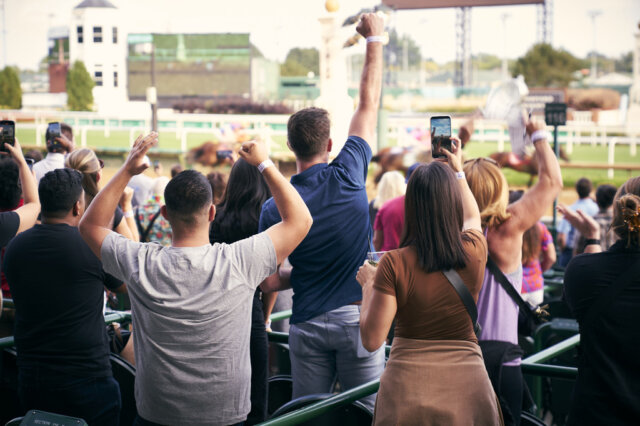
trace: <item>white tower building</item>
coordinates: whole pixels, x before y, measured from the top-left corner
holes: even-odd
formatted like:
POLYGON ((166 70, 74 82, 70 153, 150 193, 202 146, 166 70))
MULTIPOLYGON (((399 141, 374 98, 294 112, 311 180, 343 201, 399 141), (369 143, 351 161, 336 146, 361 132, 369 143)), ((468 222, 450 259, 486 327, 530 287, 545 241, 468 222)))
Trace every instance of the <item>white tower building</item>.
POLYGON ((126 33, 120 25, 119 12, 117 8, 107 0, 84 0, 74 8, 71 21, 69 35, 70 65, 79 60, 83 62, 96 84, 93 90, 94 104, 100 112, 117 111, 127 100, 127 69, 126 65, 127 51, 127 44, 126 33))

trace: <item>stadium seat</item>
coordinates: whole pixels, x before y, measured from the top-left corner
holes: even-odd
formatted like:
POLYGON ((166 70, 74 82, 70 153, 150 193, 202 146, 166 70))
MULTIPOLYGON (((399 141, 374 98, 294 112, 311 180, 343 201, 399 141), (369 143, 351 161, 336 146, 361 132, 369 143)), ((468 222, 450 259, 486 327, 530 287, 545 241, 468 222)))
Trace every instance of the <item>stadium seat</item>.
POLYGON ((520 420, 520 425, 523 426, 546 426, 546 424, 540 419, 534 415, 528 412, 522 412, 521 415, 520 420))
POLYGON ((291 375, 291 366, 289 354, 289 345, 283 343, 269 342, 269 376, 284 375, 291 375))
MULTIPOLYGON (((298 424, 308 426, 341 425, 343 424, 356 426, 363 425, 371 426, 373 418, 373 413, 357 400, 351 404, 338 407, 331 411, 323 414, 308 421, 298 424)), ((273 413, 270 417, 272 419, 302 408, 309 405, 326 399, 335 395, 331 394, 315 394, 301 397, 291 401, 281 407, 273 413)))
POLYGON ((14 426, 18 425, 23 426, 49 425, 68 426, 89 426, 83 419, 79 418, 66 416, 37 410, 29 410, 24 417, 16 418, 7 423, 5 426, 14 426))
POLYGON ((134 391, 134 387, 136 372, 135 367, 118 355, 110 353, 110 361, 114 378, 118 383, 120 387, 121 397, 121 401, 120 426, 128 426, 132 425, 137 415, 136 405, 134 391))
POLYGON ((278 409, 287 403, 292 400, 292 377, 289 375, 276 375, 278 376, 273 376, 268 379, 268 415, 270 415, 278 409))

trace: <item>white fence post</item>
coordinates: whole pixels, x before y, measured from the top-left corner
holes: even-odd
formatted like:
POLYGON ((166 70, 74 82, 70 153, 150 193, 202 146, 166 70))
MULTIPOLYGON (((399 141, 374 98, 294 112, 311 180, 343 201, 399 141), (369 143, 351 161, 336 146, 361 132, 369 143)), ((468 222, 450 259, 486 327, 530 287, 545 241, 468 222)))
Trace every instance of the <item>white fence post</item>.
POLYGON ((81 129, 81 146, 82 148, 86 148, 87 146, 87 128, 86 126, 81 129))
POLYGON ((636 135, 631 136, 630 143, 629 141, 630 147, 630 155, 634 157, 636 156, 637 150, 637 145, 638 137, 639 137, 636 133, 636 135))
MULTIPOLYGON (((614 162, 615 150, 615 146, 618 141, 618 138, 614 137, 609 141, 608 150, 608 164, 613 166, 614 162)), ((607 171, 608 180, 609 179, 613 179, 614 177, 614 169, 610 167, 607 171)))
POLYGON ((187 131, 184 129, 182 129, 181 136, 181 150, 184 154, 187 150, 187 131))

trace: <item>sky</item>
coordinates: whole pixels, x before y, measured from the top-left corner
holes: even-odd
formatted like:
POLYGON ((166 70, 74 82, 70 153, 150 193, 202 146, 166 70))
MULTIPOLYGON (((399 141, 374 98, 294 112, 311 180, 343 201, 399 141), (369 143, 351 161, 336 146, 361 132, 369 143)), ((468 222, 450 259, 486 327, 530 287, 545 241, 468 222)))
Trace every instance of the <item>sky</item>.
MULTIPOLYGON (((253 43, 269 58, 282 61, 291 47, 318 47, 320 43, 320 27, 318 18, 327 14, 324 8, 324 0, 212 0, 110 0, 119 8, 122 15, 121 24, 131 33, 163 32, 249 32, 253 43)), ((639 32, 640 0, 554 0, 553 45, 567 50, 579 57, 585 57, 593 48, 593 25, 587 11, 599 10, 603 13, 596 20, 596 50, 604 55, 616 57, 633 49, 635 33, 639 32)), ((6 15, 0 23, 6 22, 6 33, 7 63, 24 69, 36 69, 39 62, 47 53, 47 30, 53 26, 69 25, 72 8, 81 0, 0 0, 0 5, 4 1, 6 15)), ((522 56, 536 41, 536 5, 520 5, 503 7, 480 7, 471 9, 471 54, 489 53, 510 58, 522 56), (501 18, 508 13, 505 27, 501 18)), ((395 12, 392 23, 400 34, 409 33, 421 47, 423 56, 442 63, 455 59, 455 9, 430 9, 395 12)), ((337 13, 341 19, 364 8, 378 4, 375 0, 340 0, 340 9, 337 13)), ((345 40, 352 30, 344 29, 345 40)))

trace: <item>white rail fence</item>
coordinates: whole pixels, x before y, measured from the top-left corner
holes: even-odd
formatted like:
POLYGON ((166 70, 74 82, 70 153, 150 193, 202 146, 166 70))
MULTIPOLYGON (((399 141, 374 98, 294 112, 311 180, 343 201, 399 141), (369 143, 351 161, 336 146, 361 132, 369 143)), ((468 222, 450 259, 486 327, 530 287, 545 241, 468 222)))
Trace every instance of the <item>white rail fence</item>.
MULTIPOLYGON (((169 110, 160 110, 158 115, 159 131, 175 132, 176 138, 180 140, 180 151, 187 152, 187 139, 190 134, 202 134, 211 135, 212 139, 223 140, 228 136, 222 132, 239 123, 250 134, 260 136, 269 142, 272 136, 286 136, 286 125, 289 115, 252 115, 175 113, 169 110)), ((20 128, 35 129, 35 144, 42 147, 48 122, 57 120, 69 123, 79 137, 82 147, 88 146, 87 131, 102 131, 105 137, 109 137, 112 131, 128 131, 130 146, 138 133, 151 130, 151 121, 149 115, 136 117, 113 115, 102 115, 92 112, 0 110, 0 116, 8 119, 21 121, 20 128)), ((626 128, 621 126, 599 126, 587 120, 586 115, 559 127, 558 139, 568 154, 572 153, 576 145, 608 146, 607 164, 615 164, 615 145, 624 145, 629 147, 629 157, 623 157, 622 162, 637 162, 637 146, 640 142, 640 133, 628 133, 626 128)), ((424 134, 428 129, 428 114, 409 116, 390 115, 387 121, 387 137, 401 146, 412 146, 420 143, 411 131, 417 129, 424 134)), ((473 141, 478 143, 497 142, 497 151, 504 151, 509 141, 506 124, 501 122, 486 120, 476 120, 473 141)), ((452 124, 454 135, 463 123, 464 119, 454 118, 452 124)))

